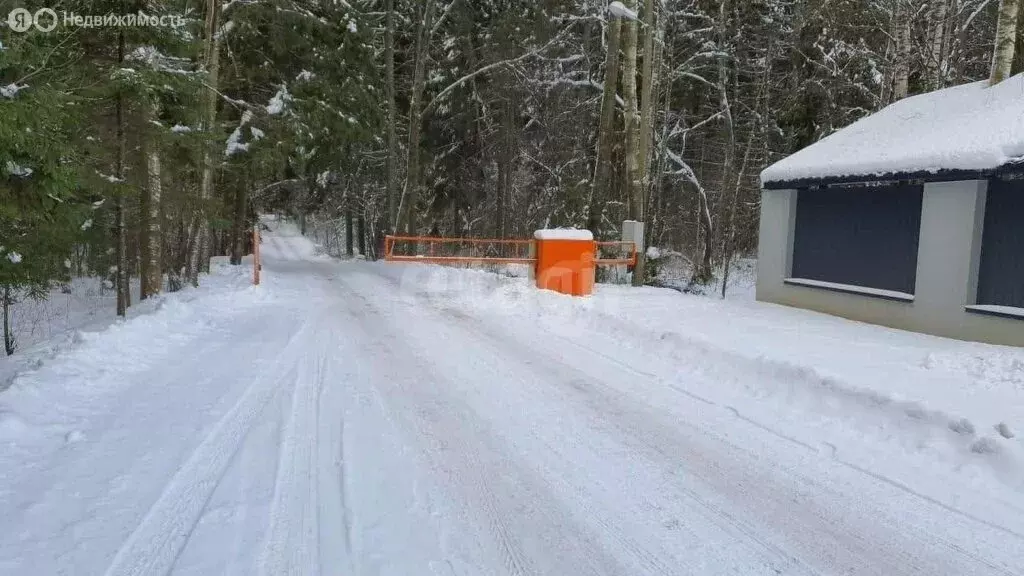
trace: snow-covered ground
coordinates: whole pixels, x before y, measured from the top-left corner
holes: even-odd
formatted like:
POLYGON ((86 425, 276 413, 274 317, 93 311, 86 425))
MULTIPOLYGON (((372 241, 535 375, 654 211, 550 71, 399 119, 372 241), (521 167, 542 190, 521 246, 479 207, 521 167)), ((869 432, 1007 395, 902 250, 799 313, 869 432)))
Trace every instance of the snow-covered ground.
POLYGON ((218 267, 202 289, 162 298, 150 313, 76 338, 63 352, 41 356, 0 399, 0 574, 739 574, 1020 575, 1024 567, 1024 351, 916 335, 745 300, 702 298, 667 290, 603 286, 588 300, 535 291, 524 278, 436 267, 330 260, 286 224, 264 238, 264 285, 250 288, 247 268, 218 267))
MULTIPOLYGON (((678 252, 652 248, 648 250, 648 266, 656 266, 654 284, 660 287, 670 288, 690 294, 720 298, 723 276, 721 267, 715 270, 712 282, 705 286, 691 284, 692 268, 690 260, 682 254, 678 252), (652 256, 658 257, 652 260, 652 256)), ((757 258, 737 257, 731 262, 726 295, 726 299, 745 300, 755 300, 757 258)))
MULTIPOLYGON (((97 278, 74 278, 68 285, 67 292, 54 287, 45 299, 22 298, 11 306, 11 324, 18 346, 17 351, 32 349, 35 345, 48 342, 65 336, 77 329, 85 327, 95 328, 102 324, 108 324, 115 319, 115 309, 116 295, 111 289, 103 290, 101 284, 104 280, 97 278)), ((133 302, 138 300, 138 283, 133 283, 133 302)))

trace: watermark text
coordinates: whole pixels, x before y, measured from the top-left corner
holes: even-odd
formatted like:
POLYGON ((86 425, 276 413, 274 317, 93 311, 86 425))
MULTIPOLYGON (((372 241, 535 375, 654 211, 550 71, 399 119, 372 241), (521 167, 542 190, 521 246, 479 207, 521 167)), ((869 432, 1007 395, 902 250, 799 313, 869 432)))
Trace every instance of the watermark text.
POLYGON ((33 12, 24 8, 15 8, 8 15, 6 21, 11 30, 17 32, 27 32, 33 28, 41 32, 52 32, 58 25, 81 28, 119 27, 181 27, 186 23, 181 15, 151 15, 140 11, 133 14, 92 14, 84 15, 73 12, 63 11, 59 14, 51 8, 42 8, 33 12))

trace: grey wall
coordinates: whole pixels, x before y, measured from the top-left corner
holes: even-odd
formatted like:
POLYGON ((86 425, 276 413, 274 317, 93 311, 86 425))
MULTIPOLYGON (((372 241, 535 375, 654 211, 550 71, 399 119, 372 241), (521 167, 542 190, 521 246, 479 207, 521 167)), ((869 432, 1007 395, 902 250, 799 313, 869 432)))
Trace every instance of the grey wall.
POLYGON ((861 321, 955 338, 1024 347, 1024 320, 1004 318, 968 312, 964 307, 975 303, 987 184, 983 181, 926 183, 923 200, 915 297, 911 303, 784 283, 792 271, 791 257, 798 191, 794 190, 763 190, 762 197, 757 287, 757 300, 810 309, 861 321))

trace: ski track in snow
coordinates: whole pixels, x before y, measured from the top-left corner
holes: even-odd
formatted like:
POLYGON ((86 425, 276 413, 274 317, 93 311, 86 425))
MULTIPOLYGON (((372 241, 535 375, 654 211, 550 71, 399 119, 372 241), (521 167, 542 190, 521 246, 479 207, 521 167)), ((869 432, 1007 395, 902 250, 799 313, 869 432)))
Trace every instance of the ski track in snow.
MULTIPOLYGON (((270 375, 255 382, 216 426, 167 486, 155 504, 118 552, 106 574, 112 576, 151 574, 161 574, 169 572, 188 539, 225 471, 253 422, 261 413, 276 391, 281 372, 272 371, 270 375)), ((302 366, 302 348, 308 344, 303 337, 305 331, 301 330, 286 346, 277 365, 286 374, 296 372, 296 366, 302 366)), ((289 446, 295 439, 289 435, 283 443, 283 447, 289 446)), ((309 464, 298 473, 309 473, 309 464)), ((291 466, 282 469, 291 470, 291 466)))
MULTIPOLYGON (((104 388, 79 411, 83 431, 72 446, 16 445, 25 460, 0 459, 0 530, 11 536, 0 543, 0 573, 349 575, 734 574, 1018 575, 1024 573, 1024 541, 1019 494, 985 489, 947 502, 931 478, 915 478, 888 461, 901 459, 903 443, 859 444, 845 436, 815 437, 816 415, 775 420, 717 389, 769 377, 752 364, 711 357, 706 365, 687 365, 621 351, 613 339, 525 316, 489 316, 453 300, 439 302, 391 268, 326 259, 286 224, 264 237, 264 300, 218 317, 173 346, 155 340, 151 366, 124 367, 117 385, 104 388)), ((962 482, 951 466, 942 482, 962 482)))

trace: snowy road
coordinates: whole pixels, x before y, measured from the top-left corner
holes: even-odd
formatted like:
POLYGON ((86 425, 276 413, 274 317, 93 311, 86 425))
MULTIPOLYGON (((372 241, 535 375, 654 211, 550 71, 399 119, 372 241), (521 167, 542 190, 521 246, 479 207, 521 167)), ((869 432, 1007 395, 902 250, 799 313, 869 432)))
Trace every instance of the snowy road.
MULTIPOLYGON (((307 240, 284 232, 265 238, 265 286, 200 314, 177 315, 148 342, 110 334, 102 345, 123 347, 126 357, 82 370, 89 347, 37 370, 37 379, 67 371, 60 424, 77 423, 72 434, 57 433, 57 423, 0 419, 6 449, 0 479, 0 574, 330 574, 449 575, 524 574, 711 575, 723 574, 1024 575, 1024 514, 1019 489, 996 490, 983 480, 973 487, 951 470, 948 482, 966 489, 956 500, 932 495, 947 478, 893 479, 900 453, 886 446, 869 450, 873 458, 845 458, 844 448, 801 432, 801 422, 776 425, 766 417, 752 418, 715 391, 764 376, 742 366, 682 365, 647 359, 608 335, 588 335, 523 314, 488 315, 422 291, 409 268, 333 261, 313 256, 307 240)), ((19 407, 33 402, 30 386, 5 391, 19 407)))

